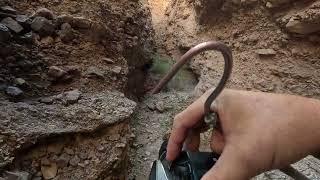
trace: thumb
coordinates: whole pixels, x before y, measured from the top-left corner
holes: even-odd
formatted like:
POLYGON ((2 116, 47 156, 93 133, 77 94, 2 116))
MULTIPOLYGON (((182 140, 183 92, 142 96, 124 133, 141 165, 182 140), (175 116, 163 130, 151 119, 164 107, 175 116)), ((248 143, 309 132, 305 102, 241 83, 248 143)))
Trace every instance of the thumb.
POLYGON ((247 165, 247 162, 244 162, 244 159, 239 152, 235 146, 232 146, 228 145, 224 148, 223 152, 218 160, 211 170, 206 173, 202 178, 201 180, 247 180, 251 177, 252 173, 247 165))

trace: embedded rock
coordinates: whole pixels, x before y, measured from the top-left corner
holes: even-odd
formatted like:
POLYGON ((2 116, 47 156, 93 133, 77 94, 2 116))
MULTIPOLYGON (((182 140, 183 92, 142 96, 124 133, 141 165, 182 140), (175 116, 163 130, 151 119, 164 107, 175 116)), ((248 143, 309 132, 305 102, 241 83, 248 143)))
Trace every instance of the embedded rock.
POLYGON ((38 32, 40 35, 44 36, 51 35, 55 30, 55 28, 51 21, 50 21, 47 19, 43 17, 35 17, 32 22, 31 27, 34 31, 38 32))
POLYGON ((272 56, 276 55, 276 51, 272 49, 260 49, 256 50, 256 53, 261 56, 272 56))
POLYGON ((0 117, 2 120, 0 123, 0 138, 1 138, 8 143, 0 144, 0 162, 2 162, 1 166, 11 162, 16 155, 15 152, 38 141, 47 137, 61 135, 69 133, 92 132, 100 128, 110 126, 115 123, 119 123, 128 119, 135 109, 136 103, 124 97, 124 95, 118 92, 108 92, 93 94, 83 94, 81 99, 79 99, 77 103, 70 106, 65 106, 62 104, 56 104, 45 106, 42 104, 37 104, 33 105, 21 102, 19 103, 14 103, 6 101, 0 101, 0 117))
POLYGON ((10 172, 8 171, 4 173, 4 178, 7 180, 31 180, 31 176, 28 172, 20 171, 10 172))
POLYGON ((267 1, 266 2, 266 6, 269 8, 276 8, 287 4, 293 1, 291 0, 269 0, 267 1))
POLYGON ((49 20, 53 20, 55 17, 54 13, 50 10, 46 8, 41 8, 36 11, 34 16, 38 17, 37 16, 43 17, 49 20))
POLYGON ((10 17, 8 17, 4 19, 0 22, 9 28, 11 30, 16 33, 19 33, 23 31, 23 27, 12 18, 10 17))
POLYGON ((0 8, 0 12, 3 12, 12 14, 16 14, 17 12, 15 9, 10 6, 4 6, 0 8))
POLYGON ((309 22, 301 20, 300 19, 296 17, 292 17, 286 25, 286 28, 289 32, 301 34, 309 34, 315 32, 320 31, 320 17, 318 22, 309 22))
POLYGON ((0 23, 0 42, 4 42, 10 39, 11 38, 11 34, 10 31, 4 24, 0 23))
POLYGON ((55 80, 57 80, 61 78, 67 74, 67 72, 60 68, 56 66, 51 66, 50 68, 49 66, 48 75, 49 76, 51 77, 55 80))
POLYGON ((61 29, 58 33, 60 37, 61 40, 65 42, 68 42, 74 39, 75 37, 73 30, 70 24, 69 23, 65 23, 61 25, 61 29))
POLYGON ((66 104, 73 104, 77 102, 78 102, 79 99, 81 95, 81 92, 78 90, 74 90, 72 91, 66 92, 63 94, 64 98, 66 104))
POLYGON ((318 32, 320 31, 320 1, 317 1, 312 4, 306 8, 288 17, 286 16, 281 20, 285 22, 285 27, 288 31, 292 33, 303 34, 308 34, 318 32))
POLYGON ((6 94, 12 97, 19 97, 23 95, 23 92, 20 88, 12 86, 8 86, 10 87, 7 87, 6 92, 6 94))
POLYGON ((41 171, 44 179, 53 179, 55 176, 56 178, 58 167, 56 163, 49 163, 47 164, 43 164, 41 167, 41 171))
POLYGON ((31 28, 29 26, 31 25, 32 21, 27 15, 17 15, 15 19, 15 20, 25 28, 29 28, 27 29, 31 28))

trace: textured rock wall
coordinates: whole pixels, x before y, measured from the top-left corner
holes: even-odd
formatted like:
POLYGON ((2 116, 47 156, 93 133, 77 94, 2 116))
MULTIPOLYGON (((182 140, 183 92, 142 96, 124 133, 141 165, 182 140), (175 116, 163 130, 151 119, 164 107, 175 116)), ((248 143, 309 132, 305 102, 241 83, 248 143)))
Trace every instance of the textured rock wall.
POLYGON ((152 31, 149 12, 143 5, 141 1, 109 1, 103 0, 91 1, 87 0, 71 1, 67 0, 59 1, 26 1, 5 0, 0 2, 0 118, 0 179, 125 179, 128 159, 128 149, 133 137, 128 124, 137 103, 128 99, 124 94, 136 95, 142 92, 146 69, 151 62, 150 56, 153 51, 152 31))

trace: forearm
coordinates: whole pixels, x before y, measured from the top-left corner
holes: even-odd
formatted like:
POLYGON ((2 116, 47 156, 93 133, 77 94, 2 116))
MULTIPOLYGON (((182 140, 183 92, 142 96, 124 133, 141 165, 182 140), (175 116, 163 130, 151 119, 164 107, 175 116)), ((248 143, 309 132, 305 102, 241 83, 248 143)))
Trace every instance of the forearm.
POLYGON ((285 95, 279 99, 284 102, 283 106, 288 110, 287 115, 286 119, 279 119, 277 137, 278 142, 285 143, 280 146, 284 147, 288 147, 288 149, 277 152, 281 152, 280 156, 284 157, 293 162, 304 157, 309 154, 313 154, 320 151, 320 102, 319 100, 301 97, 285 95))

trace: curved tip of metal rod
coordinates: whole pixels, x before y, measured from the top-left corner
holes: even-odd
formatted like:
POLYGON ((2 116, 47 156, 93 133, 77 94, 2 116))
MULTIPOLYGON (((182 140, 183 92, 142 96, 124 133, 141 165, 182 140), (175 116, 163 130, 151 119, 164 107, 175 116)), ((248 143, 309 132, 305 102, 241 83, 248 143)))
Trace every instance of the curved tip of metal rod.
MULTIPOLYGON (((224 44, 220 42, 216 41, 207 41, 209 42, 204 42, 199 44, 192 48, 183 55, 180 60, 176 62, 172 68, 160 81, 157 85, 151 92, 153 94, 160 92, 163 87, 168 83, 184 64, 189 61, 195 56, 201 53, 202 52, 210 50, 216 50, 221 52, 224 57, 225 61, 225 68, 224 75, 220 83, 219 82, 220 86, 224 86, 229 77, 231 73, 233 61, 232 63, 232 53, 230 48, 224 44)), ((216 93, 220 93, 221 91, 219 92, 214 92, 216 93)))

